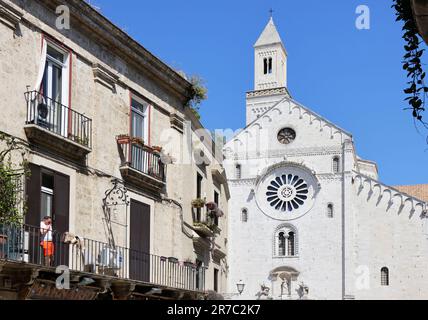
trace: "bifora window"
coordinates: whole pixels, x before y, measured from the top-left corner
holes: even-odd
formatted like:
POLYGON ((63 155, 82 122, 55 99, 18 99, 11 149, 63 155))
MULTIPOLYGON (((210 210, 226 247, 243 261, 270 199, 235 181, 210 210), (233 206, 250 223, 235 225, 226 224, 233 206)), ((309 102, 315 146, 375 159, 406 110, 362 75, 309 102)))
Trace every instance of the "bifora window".
POLYGON ((271 181, 267 188, 266 196, 270 206, 278 210, 285 212, 291 212, 297 209, 304 204, 305 200, 307 200, 309 191, 307 183, 297 175, 293 174, 285 174, 280 177, 276 177, 275 179, 271 181))

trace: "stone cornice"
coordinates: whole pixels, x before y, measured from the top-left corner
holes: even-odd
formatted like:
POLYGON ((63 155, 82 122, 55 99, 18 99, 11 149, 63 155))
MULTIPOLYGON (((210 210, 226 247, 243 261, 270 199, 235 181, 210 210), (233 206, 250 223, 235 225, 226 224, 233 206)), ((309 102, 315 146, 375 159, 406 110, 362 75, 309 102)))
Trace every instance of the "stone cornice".
MULTIPOLYGON (((342 155, 342 147, 331 146, 333 147, 307 147, 288 149, 279 149, 267 151, 262 151, 260 152, 254 151, 246 153, 231 153, 224 152, 228 159, 239 160, 260 159, 267 158, 288 157, 309 156, 332 155, 342 155)), ((347 150, 347 152, 352 152, 352 150, 347 150)))
POLYGON ((23 14, 23 13, 17 10, 4 1, 0 0, 0 23, 2 23, 8 27, 15 31, 17 29, 18 25, 22 18, 23 14))
POLYGON ((292 97, 291 96, 287 88, 285 87, 278 87, 280 88, 276 88, 260 90, 250 91, 246 93, 246 98, 252 98, 264 96, 281 95, 287 95, 288 97, 292 97))

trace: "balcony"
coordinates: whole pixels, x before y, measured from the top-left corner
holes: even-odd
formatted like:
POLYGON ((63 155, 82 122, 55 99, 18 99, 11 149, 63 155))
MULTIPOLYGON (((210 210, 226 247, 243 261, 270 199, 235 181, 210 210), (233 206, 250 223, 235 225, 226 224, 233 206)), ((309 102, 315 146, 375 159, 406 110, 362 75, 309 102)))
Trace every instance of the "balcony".
POLYGON ((24 128, 28 139, 32 142, 44 147, 61 155, 76 160, 83 160, 87 154, 91 152, 92 144, 92 120, 87 117, 36 91, 32 91, 25 94, 27 102, 27 119, 24 128))
POLYGON ((220 234, 221 230, 217 225, 215 215, 216 211, 203 208, 193 208, 193 228, 200 236, 205 237, 213 237, 217 234, 220 234))
MULTIPOLYGON (((70 281, 80 283, 79 289, 82 293, 86 292, 85 299, 93 292, 101 292, 109 288, 116 295, 121 294, 127 296, 131 295, 144 297, 151 292, 156 292, 152 298, 160 298, 164 297, 177 298, 187 294, 194 298, 204 290, 205 274, 205 269, 179 262, 175 259, 158 256, 147 253, 88 239, 81 239, 77 241, 68 234, 62 234, 52 231, 53 256, 49 259, 45 258, 42 245, 44 240, 40 228, 27 225, 16 225, 12 226, 0 226, 0 279, 10 279, 11 285, 16 287, 22 279, 21 275, 30 270, 30 274, 36 277, 28 285, 33 286, 32 290, 28 290, 29 299, 36 298, 30 294, 35 291, 45 298, 51 298, 51 294, 60 294, 55 289, 55 284, 48 289, 49 285, 41 275, 51 273, 56 280, 55 269, 59 266, 67 266, 70 271, 70 281), (40 282, 45 282, 46 290, 41 290, 40 282), (82 279, 88 283, 82 283, 82 279)), ((62 298, 69 299, 75 296, 66 297, 66 293, 62 293, 62 298)), ((70 290, 69 295, 75 294, 74 290, 70 290)), ((2 287, 0 282, 0 293, 2 287)), ((28 279, 24 279, 26 284, 28 279)))
POLYGON ((119 148, 121 160, 122 163, 120 169, 123 178, 127 181, 150 192, 158 194, 162 191, 165 186, 165 173, 166 167, 162 160, 159 152, 150 147, 143 144, 143 142, 136 138, 133 138, 127 135, 121 135, 116 138, 119 148))

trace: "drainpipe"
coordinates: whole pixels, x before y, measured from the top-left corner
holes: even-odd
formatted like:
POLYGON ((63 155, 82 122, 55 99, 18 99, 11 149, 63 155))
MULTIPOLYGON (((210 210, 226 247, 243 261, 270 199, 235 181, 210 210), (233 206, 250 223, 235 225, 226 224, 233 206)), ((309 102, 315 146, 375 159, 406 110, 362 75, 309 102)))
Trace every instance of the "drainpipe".
POLYGON ((164 196, 162 196, 162 200, 167 202, 171 204, 175 204, 180 210, 180 219, 181 223, 182 231, 185 235, 191 239, 195 238, 194 237, 193 234, 189 232, 186 228, 186 226, 192 229, 184 220, 183 209, 181 203, 174 199, 168 198, 164 196))

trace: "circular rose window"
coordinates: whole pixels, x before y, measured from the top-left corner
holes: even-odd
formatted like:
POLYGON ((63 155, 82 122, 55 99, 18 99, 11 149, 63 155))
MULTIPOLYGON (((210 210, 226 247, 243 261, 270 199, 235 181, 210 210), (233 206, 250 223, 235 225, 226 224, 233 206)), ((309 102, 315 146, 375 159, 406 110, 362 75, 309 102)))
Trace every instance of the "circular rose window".
POLYGON ((266 196, 270 206, 275 208, 276 210, 280 210, 284 212, 291 212, 297 209, 303 205, 305 201, 308 197, 309 192, 307 183, 301 178, 297 175, 291 174, 284 174, 281 176, 276 178, 271 181, 267 188, 266 196))
POLYGON ((311 171, 301 165, 285 162, 273 166, 267 170, 263 176, 257 181, 256 201, 259 208, 263 213, 277 220, 291 220, 302 216, 311 210, 314 205, 317 193, 319 189, 319 185, 317 180, 311 171))
POLYGON ((278 132, 278 136, 277 137, 279 142, 283 144, 289 144, 294 141, 296 137, 296 133, 293 129, 289 128, 283 128, 278 132))

